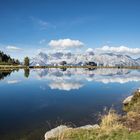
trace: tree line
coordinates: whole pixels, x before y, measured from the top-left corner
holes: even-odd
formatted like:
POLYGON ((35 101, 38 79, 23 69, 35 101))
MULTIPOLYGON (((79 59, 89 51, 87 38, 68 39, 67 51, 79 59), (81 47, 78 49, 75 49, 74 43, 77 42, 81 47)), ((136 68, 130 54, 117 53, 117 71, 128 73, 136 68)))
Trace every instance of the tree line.
MULTIPOLYGON (((0 65, 20 65, 21 64, 19 60, 17 59, 12 58, 8 55, 1 51, 0 52, 0 65)), ((24 60, 23 65, 25 66, 29 66, 30 62, 30 61, 29 57, 25 57, 24 60)))
POLYGON ((0 62, 1 66, 3 64, 15 65, 19 65, 20 63, 18 59, 14 59, 12 58, 8 55, 1 51, 0 52, 0 62))

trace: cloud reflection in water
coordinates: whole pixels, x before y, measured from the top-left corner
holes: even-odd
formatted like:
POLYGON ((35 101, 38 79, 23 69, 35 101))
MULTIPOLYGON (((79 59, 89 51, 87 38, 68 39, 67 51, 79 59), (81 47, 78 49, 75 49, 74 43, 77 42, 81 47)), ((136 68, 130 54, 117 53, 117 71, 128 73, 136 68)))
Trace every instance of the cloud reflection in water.
POLYGON ((100 82, 105 84, 114 83, 118 83, 123 84, 129 82, 136 82, 140 81, 140 71, 136 70, 122 69, 97 69, 93 70, 83 69, 78 69, 74 68, 76 69, 68 69, 64 71, 60 69, 48 69, 34 70, 37 74, 38 75, 37 78, 39 79, 43 79, 48 81, 48 86, 52 89, 56 89, 69 91, 73 89, 77 89, 82 88, 85 84, 87 82, 100 82))

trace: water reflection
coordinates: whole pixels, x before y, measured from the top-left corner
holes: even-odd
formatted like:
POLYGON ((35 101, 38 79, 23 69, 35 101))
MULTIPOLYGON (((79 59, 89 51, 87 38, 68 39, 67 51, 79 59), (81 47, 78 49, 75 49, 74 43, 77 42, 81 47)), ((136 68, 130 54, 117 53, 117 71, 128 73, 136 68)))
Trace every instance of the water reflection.
MULTIPOLYGON (((12 72, 17 72, 20 70, 18 69, 9 69, 5 70, 0 70, 0 80, 4 80, 6 77, 10 76, 12 72)), ((30 69, 24 69, 24 77, 27 78, 29 77, 30 73, 30 69)), ((19 80, 8 80, 7 83, 10 84, 14 84, 19 82, 19 80)))
MULTIPOLYGON (((136 82, 140 81, 140 72, 139 70, 121 69, 81 69, 77 68, 73 69, 70 68, 66 69, 58 69, 52 68, 48 69, 31 69, 33 70, 28 69, 24 69, 24 77, 29 79, 30 73, 36 73, 34 78, 36 78, 40 80, 42 79, 47 81, 48 82, 48 86, 52 89, 64 90, 68 91, 77 89, 82 88, 85 84, 87 82, 98 82, 106 84, 113 83, 118 83, 122 84, 130 82, 136 82)), ((8 76, 13 72, 16 70, 3 70, 5 71, 0 70, 0 80, 2 80, 8 76)), ((8 84, 18 83, 20 80, 12 80, 14 79, 7 81, 8 84)), ((45 89, 45 87, 41 86, 41 87, 45 89)))
POLYGON ((66 80, 63 81, 59 80, 61 81, 56 81, 55 83, 55 81, 49 84, 50 88, 52 89, 56 89, 69 91, 73 89, 78 89, 82 87, 83 85, 83 83, 76 81, 64 81, 66 80))
POLYGON ((20 82, 20 80, 8 80, 7 83, 10 84, 16 84, 20 82))
POLYGON ((0 113, 1 111, 0 120, 0 139, 5 140, 25 139, 28 140, 39 140, 44 138, 44 133, 51 128, 50 127, 51 124, 52 128, 63 123, 65 124, 70 122, 75 125, 79 126, 98 122, 97 116, 101 113, 105 107, 110 108, 113 106, 118 112, 121 112, 121 104, 123 99, 132 93, 135 89, 139 88, 140 84, 140 70, 118 69, 95 69, 93 70, 83 69, 22 69, 17 72, 12 73, 12 71, 1 71, 0 74, 1 79, 5 79, 0 82, 1 91, 0 94, 0 113), (61 122, 56 124, 57 120, 61 122), (50 123, 49 127, 47 122, 50 123))
POLYGON ((10 70, 0 70, 0 80, 2 80, 6 77, 10 75, 12 71, 10 70))
POLYGON ((84 86, 86 81, 91 82, 100 82, 105 84, 114 83, 118 83, 122 84, 130 82, 136 82, 140 81, 140 71, 136 70, 122 69, 95 69, 91 70, 85 69, 69 69, 65 70, 59 69, 40 69, 36 70, 33 70, 36 72, 38 76, 37 78, 40 79, 45 79, 50 83, 48 84, 51 89, 67 90, 68 91, 74 89, 78 89, 84 86))
POLYGON ((30 69, 28 68, 26 69, 24 69, 24 77, 28 78, 30 74, 30 69))

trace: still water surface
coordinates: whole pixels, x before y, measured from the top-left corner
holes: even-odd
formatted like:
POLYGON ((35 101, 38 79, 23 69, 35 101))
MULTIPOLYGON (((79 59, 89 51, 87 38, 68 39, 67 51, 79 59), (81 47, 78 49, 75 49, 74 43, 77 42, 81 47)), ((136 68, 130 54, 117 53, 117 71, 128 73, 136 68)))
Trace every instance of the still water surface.
POLYGON ((93 70, 83 69, 33 69, 31 70, 21 70, 13 72, 6 72, 0 71, 0 134, 0 140, 39 140, 44 139, 44 133, 48 130, 57 126, 61 124, 71 124, 77 126, 85 125, 91 123, 97 123, 99 120, 99 114, 104 112, 104 109, 113 107, 120 113, 122 113, 122 100, 126 97, 130 95, 133 91, 140 87, 140 70, 118 69, 97 69, 93 70))

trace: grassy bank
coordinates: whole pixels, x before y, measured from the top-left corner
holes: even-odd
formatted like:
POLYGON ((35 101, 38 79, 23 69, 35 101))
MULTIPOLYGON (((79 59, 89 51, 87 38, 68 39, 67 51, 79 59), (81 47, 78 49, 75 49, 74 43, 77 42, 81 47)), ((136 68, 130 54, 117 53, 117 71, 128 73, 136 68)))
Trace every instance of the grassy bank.
POLYGON ((73 129, 67 130, 60 134, 58 137, 54 138, 50 138, 49 140, 139 140, 140 138, 140 132, 138 131, 130 131, 128 127, 126 127, 123 123, 125 122, 121 122, 120 117, 120 116, 112 111, 108 111, 110 112, 106 115, 104 115, 99 126, 100 126, 99 128, 95 129, 80 129, 75 128, 73 129))
POLYGON ((15 69, 21 69, 30 68, 28 66, 18 65, 0 65, 0 70, 15 69))
POLYGON ((102 116, 101 121, 98 128, 91 128, 87 129, 81 128, 69 128, 61 133, 56 137, 55 138, 51 138, 48 140, 140 140, 140 92, 136 91, 132 99, 129 103, 124 106, 124 111, 126 111, 126 114, 121 116, 122 115, 118 115, 114 110, 111 110, 106 114, 102 116))

